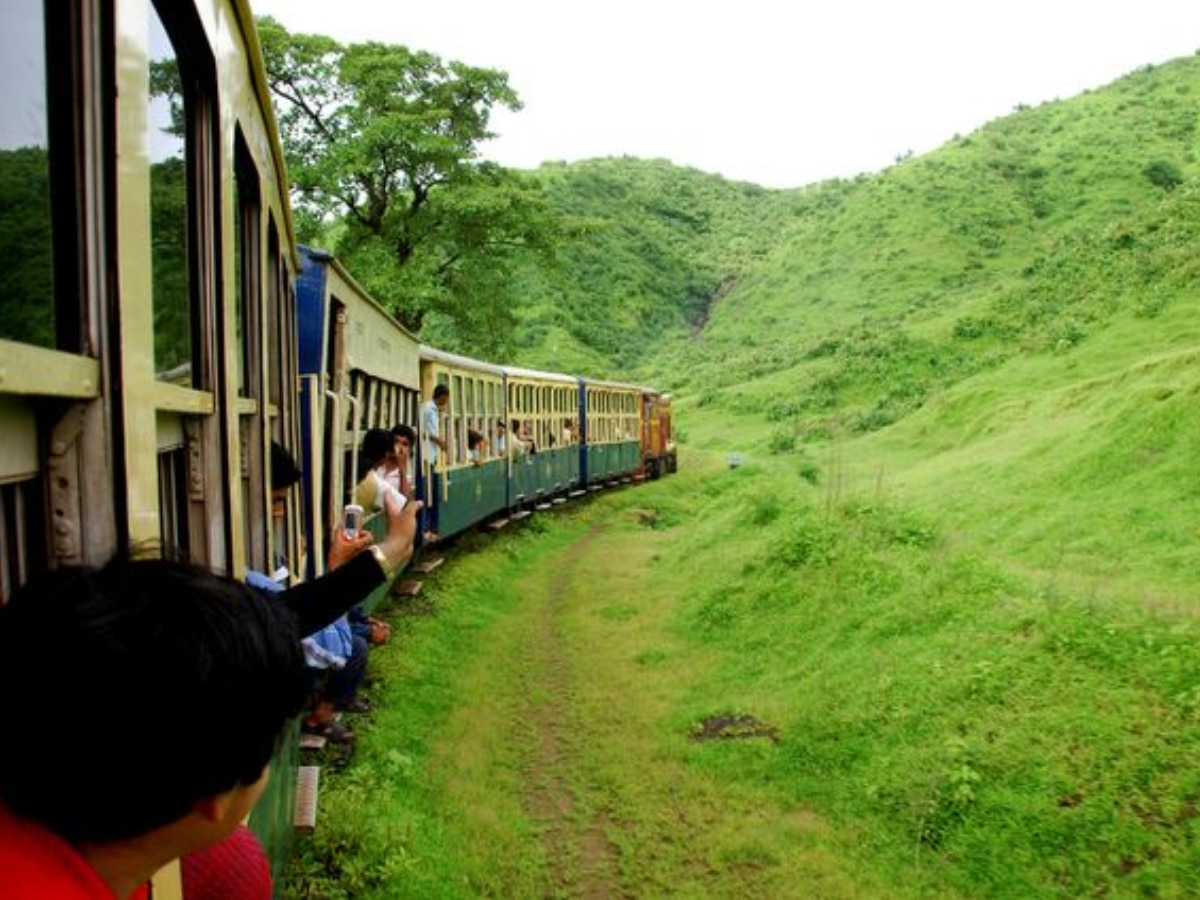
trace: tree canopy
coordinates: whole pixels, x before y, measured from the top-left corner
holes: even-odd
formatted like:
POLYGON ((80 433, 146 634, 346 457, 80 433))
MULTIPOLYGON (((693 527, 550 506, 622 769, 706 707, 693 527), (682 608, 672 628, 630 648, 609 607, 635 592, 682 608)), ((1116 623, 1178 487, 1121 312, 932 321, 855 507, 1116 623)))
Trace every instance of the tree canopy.
POLYGON ((357 278, 415 333, 431 327, 446 346, 489 352, 505 349, 513 324, 507 274, 514 259, 531 252, 547 256, 559 235, 534 178, 479 160, 479 144, 493 136, 488 126, 493 108, 521 109, 505 73, 442 60, 433 54, 374 42, 344 45, 326 36, 290 33, 272 18, 262 18, 259 29, 270 88, 276 100, 282 140, 292 182, 298 233, 304 241, 325 243, 346 262, 357 278))

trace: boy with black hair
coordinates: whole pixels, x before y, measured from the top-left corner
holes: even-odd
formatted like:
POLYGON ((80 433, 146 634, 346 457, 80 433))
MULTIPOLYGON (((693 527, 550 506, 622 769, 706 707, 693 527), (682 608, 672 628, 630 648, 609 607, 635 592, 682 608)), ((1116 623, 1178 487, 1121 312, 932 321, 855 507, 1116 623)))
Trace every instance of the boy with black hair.
POLYGON ((296 619, 285 604, 268 599, 245 585, 182 561, 116 558, 101 569, 64 568, 29 583, 0 612, 0 697, 23 731, 0 742, 0 868, 4 897, 139 898, 153 872, 184 853, 213 845, 233 833, 266 785, 269 763, 286 722, 300 713, 307 684, 296 619), (54 664, 46 665, 44 635, 54 634, 54 664), (31 691, 27 678, 36 670, 39 684, 31 691))
POLYGON ((387 504, 388 532, 378 544, 369 535, 352 542, 339 530, 330 546, 330 573, 270 598, 242 583, 180 560, 115 558, 102 568, 64 568, 30 580, 0 611, 0 703, 21 729, 0 739, 0 897, 105 900, 147 897, 146 885, 153 873, 180 856, 227 842, 265 787, 271 757, 286 723, 301 711, 309 687, 299 637, 324 627, 401 569, 412 556, 418 504, 387 504), (53 658, 47 658, 47 634, 53 635, 53 658))

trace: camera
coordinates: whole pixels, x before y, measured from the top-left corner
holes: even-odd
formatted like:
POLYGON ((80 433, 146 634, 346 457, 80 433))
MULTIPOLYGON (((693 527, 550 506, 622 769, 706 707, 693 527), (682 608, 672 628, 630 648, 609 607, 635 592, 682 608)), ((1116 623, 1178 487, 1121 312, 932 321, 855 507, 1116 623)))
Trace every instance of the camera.
POLYGON ((346 538, 352 541, 358 538, 362 530, 363 522, 363 507, 357 504, 348 504, 344 507, 343 516, 343 528, 346 538))

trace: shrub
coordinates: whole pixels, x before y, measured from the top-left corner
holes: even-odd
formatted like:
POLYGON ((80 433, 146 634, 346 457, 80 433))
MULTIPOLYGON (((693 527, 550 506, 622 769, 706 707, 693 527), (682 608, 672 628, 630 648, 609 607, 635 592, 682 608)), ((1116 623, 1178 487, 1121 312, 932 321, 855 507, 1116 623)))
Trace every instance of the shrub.
POLYGON ((778 429, 771 434, 768 443, 768 449, 770 453, 775 454, 791 453, 795 451, 797 444, 797 439, 793 429, 788 428, 786 429, 778 429))
POLYGON ((1157 160, 1146 165, 1143 169, 1143 173, 1152 184, 1166 191, 1171 191, 1183 183, 1184 179, 1182 172, 1175 164, 1164 160, 1157 160))

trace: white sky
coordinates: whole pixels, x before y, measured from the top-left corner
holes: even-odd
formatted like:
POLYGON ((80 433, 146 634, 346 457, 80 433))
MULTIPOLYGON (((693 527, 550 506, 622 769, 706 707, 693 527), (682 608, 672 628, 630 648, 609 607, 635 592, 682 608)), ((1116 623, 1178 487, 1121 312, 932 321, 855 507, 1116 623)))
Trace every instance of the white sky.
POLYGON ((797 187, 827 178, 880 170, 909 150, 919 155, 1014 109, 1095 89, 1141 66, 1193 54, 1200 46, 1200 0, 741 0, 724 4, 705 0, 419 0, 249 0, 256 15, 271 15, 293 32, 326 34, 344 43, 372 40, 401 44, 474 66, 504 70, 525 109, 492 117, 497 139, 483 146, 483 155, 513 168, 533 168, 545 161, 627 155, 660 159, 771 187, 797 187))

